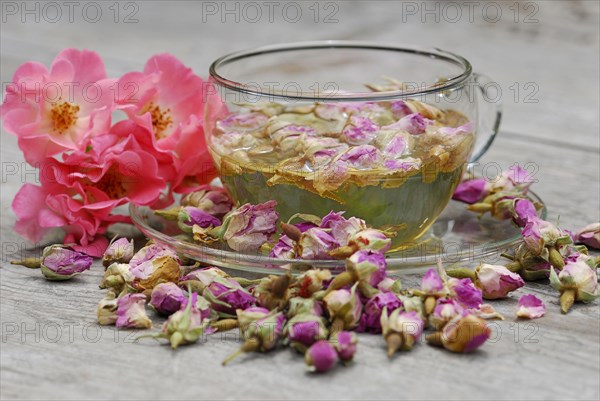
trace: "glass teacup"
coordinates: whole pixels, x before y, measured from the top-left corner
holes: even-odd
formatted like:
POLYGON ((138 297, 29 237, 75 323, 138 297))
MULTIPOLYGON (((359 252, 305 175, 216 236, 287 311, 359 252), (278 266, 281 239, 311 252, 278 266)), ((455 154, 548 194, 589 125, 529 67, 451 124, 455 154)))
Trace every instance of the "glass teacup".
POLYGON ((448 203, 468 163, 477 160, 489 147, 497 132, 501 113, 498 105, 482 102, 487 79, 473 72, 470 63, 462 57, 445 51, 341 41, 321 41, 262 47, 224 56, 212 63, 205 118, 205 131, 209 148, 223 183, 236 202, 257 204, 276 199, 281 219, 286 221, 298 213, 322 216, 333 210, 364 219, 371 226, 386 230, 395 236, 393 243, 397 246, 415 241, 430 227, 448 203))

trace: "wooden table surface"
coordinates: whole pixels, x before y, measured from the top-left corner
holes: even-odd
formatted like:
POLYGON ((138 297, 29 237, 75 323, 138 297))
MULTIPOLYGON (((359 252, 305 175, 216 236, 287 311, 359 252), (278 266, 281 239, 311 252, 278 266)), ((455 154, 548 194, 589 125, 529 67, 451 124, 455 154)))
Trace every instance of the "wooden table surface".
MULTIPOLYGON (((362 335, 355 364, 318 377, 306 373, 302 358, 289 350, 263 355, 244 357, 224 369, 219 362, 239 345, 237 334, 213 335, 207 342, 174 351, 150 341, 132 344, 132 333, 96 326, 95 306, 104 293, 97 288, 103 269, 97 262, 90 273, 60 285, 43 280, 38 272, 9 265, 7 261, 40 251, 13 233, 14 216, 9 204, 23 181, 35 181, 35 175, 26 168, 13 136, 1 133, 2 178, 1 187, 2 266, 0 270, 0 304, 2 332, 0 359, 0 395, 2 399, 359 399, 596 399, 600 398, 600 308, 597 302, 587 305, 577 304, 567 316, 560 315, 557 294, 546 284, 528 284, 507 299, 493 303, 508 319, 492 323, 494 340, 472 355, 454 355, 423 344, 388 361, 381 337, 362 335), (514 310, 519 295, 532 291, 548 304, 546 317, 530 322, 514 320, 514 310)), ((261 9, 261 17, 241 2, 142 1, 118 3, 119 16, 112 2, 98 2, 93 10, 77 1, 72 23, 65 5, 61 17, 39 2, 39 14, 21 14, 22 2, 2 2, 1 47, 1 77, 4 87, 19 64, 32 59, 47 63, 65 46, 94 49, 104 57, 109 75, 117 76, 129 70, 140 69, 150 55, 168 50, 204 76, 211 61, 224 53, 258 45, 301 40, 350 39, 437 46, 466 56, 478 70, 492 76, 501 88, 505 115, 500 136, 481 163, 497 163, 504 169, 517 162, 537 165, 535 190, 546 201, 551 219, 572 230, 600 219, 599 66, 599 1, 570 1, 508 2, 458 2, 462 16, 443 2, 320 2, 273 3, 252 2, 261 9), (103 11, 97 23, 92 22, 98 7, 103 11), (298 8, 303 14, 295 23, 298 8)), ((419 275, 402 277, 406 286, 418 283, 419 275)), ((28 2, 32 10, 38 2, 28 2)))

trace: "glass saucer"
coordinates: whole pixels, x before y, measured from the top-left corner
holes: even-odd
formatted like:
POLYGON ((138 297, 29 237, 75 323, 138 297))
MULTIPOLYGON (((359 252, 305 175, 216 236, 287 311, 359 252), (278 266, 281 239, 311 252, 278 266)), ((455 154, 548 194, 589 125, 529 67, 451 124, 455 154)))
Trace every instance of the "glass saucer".
MULTIPOLYGON (((399 250, 386 254, 388 270, 391 275, 410 273, 434 266, 440 257, 445 264, 458 263, 468 265, 481 262, 492 263, 501 259, 500 254, 521 241, 520 230, 510 221, 497 220, 488 215, 479 218, 477 214, 466 210, 465 204, 452 200, 433 225, 421 238, 399 250)), ((206 264, 249 273, 266 274, 277 274, 289 270, 300 271, 315 267, 335 270, 344 269, 344 260, 317 260, 275 259, 259 252, 252 254, 234 252, 224 244, 217 244, 208 246, 193 242, 191 238, 183 235, 175 222, 156 215, 149 207, 136 206, 132 204, 130 208, 130 214, 134 223, 147 237, 174 249, 183 256, 206 264)), ((544 206, 539 212, 541 218, 546 219, 546 208, 540 197, 530 191, 529 196, 544 206)))

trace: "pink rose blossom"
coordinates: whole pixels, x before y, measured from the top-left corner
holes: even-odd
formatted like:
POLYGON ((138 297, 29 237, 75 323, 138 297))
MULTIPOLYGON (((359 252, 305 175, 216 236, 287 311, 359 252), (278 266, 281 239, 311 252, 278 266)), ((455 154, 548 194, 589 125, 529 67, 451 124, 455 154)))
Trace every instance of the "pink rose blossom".
POLYGON ((117 106, 126 113, 131 120, 151 131, 157 148, 174 152, 176 156, 174 160, 177 174, 172 184, 174 192, 188 192, 200 184, 207 183, 217 175, 206 145, 203 127, 203 118, 205 99, 205 82, 171 54, 159 54, 149 59, 142 72, 133 72, 126 74, 118 80, 117 106))
POLYGON ((37 164, 46 157, 52 156, 64 151, 80 149, 82 143, 86 138, 106 132, 110 127, 114 96, 114 80, 107 79, 103 62, 97 53, 86 50, 66 49, 56 56, 49 69, 37 62, 29 62, 21 65, 14 74, 12 83, 7 86, 5 98, 0 110, 4 128, 18 137, 19 147, 23 151, 26 161, 31 164, 37 164))

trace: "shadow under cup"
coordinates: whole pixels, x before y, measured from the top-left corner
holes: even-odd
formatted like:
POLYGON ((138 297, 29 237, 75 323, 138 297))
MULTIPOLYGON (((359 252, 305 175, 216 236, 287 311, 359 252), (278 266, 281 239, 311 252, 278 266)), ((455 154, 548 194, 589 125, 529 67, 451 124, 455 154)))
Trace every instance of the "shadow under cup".
POLYGON ((490 145, 497 131, 500 115, 498 106, 484 105, 492 123, 491 130, 480 119, 482 77, 472 73, 470 63, 462 57, 443 51, 350 42, 326 41, 273 46, 244 51, 224 56, 213 63, 210 72, 212 86, 206 103, 205 128, 208 146, 223 183, 238 204, 277 201, 282 222, 299 213, 323 216, 332 211, 346 211, 345 217, 361 217, 371 226, 396 233, 392 243, 398 248, 419 238, 435 221, 449 201, 468 163, 480 157, 490 145))

